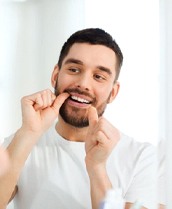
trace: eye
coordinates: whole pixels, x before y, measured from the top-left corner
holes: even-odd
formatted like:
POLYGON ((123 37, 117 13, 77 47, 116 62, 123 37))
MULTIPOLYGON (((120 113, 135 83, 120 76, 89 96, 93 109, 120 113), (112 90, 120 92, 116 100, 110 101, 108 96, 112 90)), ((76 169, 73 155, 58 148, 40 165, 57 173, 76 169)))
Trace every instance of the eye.
POLYGON ((95 74, 94 77, 95 79, 99 81, 103 81, 106 80, 105 76, 103 76, 99 74, 95 74))
POLYGON ((77 68, 69 68, 68 70, 72 73, 78 73, 80 70, 77 68))

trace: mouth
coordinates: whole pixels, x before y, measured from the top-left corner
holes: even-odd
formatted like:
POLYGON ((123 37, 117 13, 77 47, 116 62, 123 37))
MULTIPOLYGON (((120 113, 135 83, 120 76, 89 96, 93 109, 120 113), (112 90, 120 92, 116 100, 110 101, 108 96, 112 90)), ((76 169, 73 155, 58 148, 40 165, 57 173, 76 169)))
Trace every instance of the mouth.
POLYGON ((91 100, 90 102, 89 100, 78 96, 72 95, 68 98, 74 102, 82 104, 91 104, 91 100))

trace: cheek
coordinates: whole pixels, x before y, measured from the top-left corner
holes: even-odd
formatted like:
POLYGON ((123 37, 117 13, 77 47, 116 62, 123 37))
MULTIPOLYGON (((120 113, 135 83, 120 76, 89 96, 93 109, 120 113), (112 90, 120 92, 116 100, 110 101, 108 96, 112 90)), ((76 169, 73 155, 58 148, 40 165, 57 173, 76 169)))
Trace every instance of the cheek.
POLYGON ((66 79, 63 73, 62 74, 60 70, 59 74, 58 79, 57 78, 58 84, 61 86, 64 82, 65 84, 66 79))
POLYGON ((75 82, 73 80, 72 81, 70 77, 63 74, 59 75, 59 76, 57 80, 57 82, 56 89, 57 87, 59 92, 63 92, 66 88, 68 88, 73 85, 74 85, 75 82))
POLYGON ((109 95, 112 91, 112 87, 110 86, 102 86, 104 87, 99 87, 97 92, 98 92, 99 95, 102 95, 103 98, 110 96, 109 95))
POLYGON ((99 88, 95 93, 95 95, 98 101, 104 101, 108 98, 110 91, 110 90, 103 87, 101 88, 99 88))
POLYGON ((106 87, 108 88, 103 87, 102 88, 98 88, 100 89, 96 92, 96 97, 98 101, 101 101, 101 103, 104 102, 108 102, 108 104, 111 98, 112 91, 112 87, 106 87))

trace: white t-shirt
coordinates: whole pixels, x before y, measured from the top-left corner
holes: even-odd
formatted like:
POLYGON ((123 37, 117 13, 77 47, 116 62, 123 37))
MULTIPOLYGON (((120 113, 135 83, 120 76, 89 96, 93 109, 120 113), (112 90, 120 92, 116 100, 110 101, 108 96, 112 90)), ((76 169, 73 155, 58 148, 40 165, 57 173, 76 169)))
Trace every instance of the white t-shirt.
MULTIPOLYGON (((14 199, 14 203, 15 209, 91 209, 91 204, 89 180, 85 164, 85 142, 76 142, 68 141, 58 135, 53 125, 46 133, 45 133, 34 147, 26 162, 19 179, 18 184, 18 192, 14 199)), ((113 188, 121 188, 124 199, 128 202, 134 202, 138 200, 142 202, 144 207, 151 209, 156 209, 156 190, 157 160, 155 148, 148 143, 143 143, 137 142, 131 138, 121 133, 121 138, 119 142, 112 152, 107 162, 107 169, 113 188)), ((4 143, 9 144, 10 138, 4 143)))

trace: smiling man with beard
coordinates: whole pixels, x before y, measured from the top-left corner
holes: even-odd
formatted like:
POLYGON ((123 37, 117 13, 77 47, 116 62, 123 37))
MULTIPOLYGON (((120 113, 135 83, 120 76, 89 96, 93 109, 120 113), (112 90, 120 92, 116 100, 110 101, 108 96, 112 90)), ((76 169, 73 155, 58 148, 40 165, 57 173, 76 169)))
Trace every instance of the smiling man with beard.
POLYGON ((57 65, 55 65, 52 75, 51 82, 56 92, 54 93, 47 89, 22 98, 22 126, 16 133, 5 141, 12 165, 7 173, 0 182, 0 209, 5 208, 10 200, 14 197, 14 204, 17 209, 53 209, 57 208, 62 209, 98 209, 107 191, 120 188, 122 191, 122 195, 125 200, 125 209, 129 209, 136 200, 141 200, 143 208, 152 209, 156 208, 156 154, 153 146, 148 143, 140 143, 122 133, 111 124, 108 120, 103 117, 107 104, 112 102, 118 94, 119 88, 118 78, 123 60, 122 52, 117 44, 108 33, 101 29, 95 28, 89 28, 74 33, 65 43, 62 48, 57 65))

